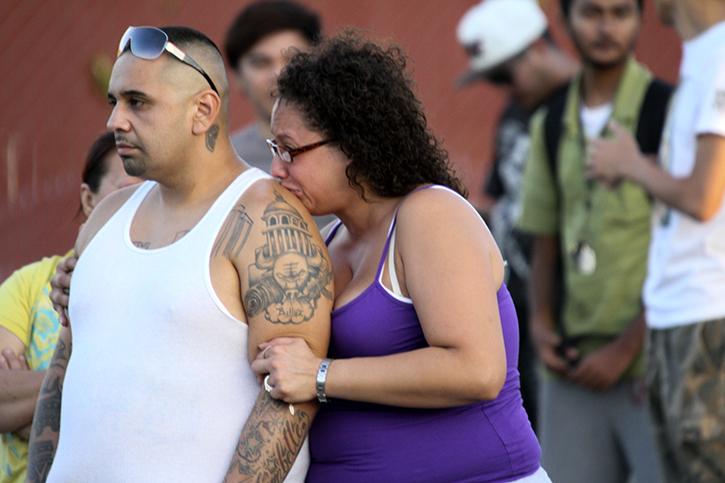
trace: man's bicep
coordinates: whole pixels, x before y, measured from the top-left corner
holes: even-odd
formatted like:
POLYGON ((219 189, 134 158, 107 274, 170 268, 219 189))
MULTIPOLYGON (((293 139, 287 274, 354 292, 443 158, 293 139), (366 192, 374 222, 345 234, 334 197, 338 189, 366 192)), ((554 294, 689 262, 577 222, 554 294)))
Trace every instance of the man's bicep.
POLYGON ((249 240, 254 242, 246 251, 248 260, 245 269, 240 273, 243 303, 249 329, 250 358, 257 353, 257 345, 276 337, 301 337, 308 343, 314 352, 321 356, 326 353, 329 339, 330 320, 333 298, 333 281, 331 261, 312 218, 289 193, 275 190, 274 198, 270 199, 258 219, 254 219, 252 235, 249 240))

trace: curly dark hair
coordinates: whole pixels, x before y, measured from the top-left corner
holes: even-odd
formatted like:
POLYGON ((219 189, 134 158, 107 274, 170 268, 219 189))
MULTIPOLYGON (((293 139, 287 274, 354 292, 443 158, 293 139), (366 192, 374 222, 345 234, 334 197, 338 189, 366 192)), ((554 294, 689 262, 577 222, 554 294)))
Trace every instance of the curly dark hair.
POLYGON ((420 102, 413 93, 412 82, 405 72, 406 58, 400 47, 393 45, 385 48, 362 38, 357 32, 348 30, 337 36, 325 40, 309 52, 295 55, 278 78, 278 92, 280 99, 290 103, 301 110, 308 125, 333 141, 351 161, 347 167, 346 174, 351 185, 365 195, 362 181, 377 195, 387 197, 403 196, 423 184, 430 183, 444 185, 466 196, 466 190, 452 171, 446 152, 428 128, 427 121, 420 102))

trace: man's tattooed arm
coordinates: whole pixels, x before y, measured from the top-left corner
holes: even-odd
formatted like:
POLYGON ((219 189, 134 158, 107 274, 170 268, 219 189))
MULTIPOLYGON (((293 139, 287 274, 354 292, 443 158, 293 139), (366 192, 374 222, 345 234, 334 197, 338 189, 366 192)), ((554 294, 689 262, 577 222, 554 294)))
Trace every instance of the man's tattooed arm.
POLYGON ((315 236, 312 231, 317 229, 307 213, 303 214, 286 201, 279 193, 275 193, 275 199, 265 210, 265 243, 257 248, 255 254, 255 262, 248 267, 249 279, 249 290, 245 293, 244 303, 248 317, 263 314, 266 320, 274 324, 301 324, 311 320, 318 316, 318 306, 322 305, 326 311, 332 303, 333 295, 330 289, 332 281, 332 273, 330 261, 325 247, 318 242, 319 236, 315 236))
POLYGON ((223 227, 213 247, 212 256, 222 255, 228 258, 233 259, 238 256, 246 243, 253 225, 253 221, 247 213, 245 206, 240 203, 234 207, 223 227))
POLYGON ((64 328, 61 333, 51 364, 46 373, 38 398, 32 426, 28 460, 27 481, 33 483, 46 481, 57 448, 60 426, 60 413, 63 381, 70 356, 72 347, 70 329, 64 328))
MULTIPOLYGON (((214 248, 215 254, 224 254, 234 260, 242 287, 242 297, 249 333, 247 352, 253 360, 257 352, 258 345, 278 337, 299 337, 306 341, 318 356, 326 355, 330 331, 333 286, 330 259, 310 215, 290 193, 278 190, 276 186, 266 193, 268 201, 255 205, 248 203, 248 211, 242 204, 236 207, 214 248)), ((275 400, 262 389, 242 431, 225 481, 248 481, 271 482, 283 481, 299 453, 317 409, 317 402, 294 403, 294 407, 282 401, 275 400)))
MULTIPOLYGON (((248 355, 254 360, 259 344, 280 337, 298 337, 306 341, 318 357, 325 355, 328 347, 333 288, 330 258, 310 215, 290 193, 280 190, 275 186, 266 194, 268 201, 255 206, 248 202, 248 211, 238 206, 233 218, 237 222, 226 228, 228 235, 222 237, 215 250, 227 253, 234 259, 242 286, 243 304, 248 325, 248 355)), ((225 481, 279 482, 285 479, 303 444, 317 407, 317 402, 295 403, 293 407, 285 402, 274 399, 262 389, 244 427, 225 481)))
POLYGON ((288 404, 272 399, 266 391, 261 391, 243 429, 230 466, 225 479, 225 483, 238 482, 282 482, 291 468, 303 444, 317 405, 306 404, 297 405, 294 415, 289 412, 288 404))

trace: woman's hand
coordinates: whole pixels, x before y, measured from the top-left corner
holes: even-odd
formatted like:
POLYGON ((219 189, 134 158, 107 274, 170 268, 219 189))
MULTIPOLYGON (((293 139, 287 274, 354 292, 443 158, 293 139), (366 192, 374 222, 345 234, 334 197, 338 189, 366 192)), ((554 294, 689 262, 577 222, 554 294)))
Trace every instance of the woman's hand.
POLYGON ((70 323, 67 312, 72 274, 78 259, 77 255, 72 255, 58 262, 55 274, 51 279, 51 284, 52 290, 50 294, 50 298, 53 304, 53 307, 58 314, 61 325, 67 327, 70 323))
POLYGON ((251 366, 252 370, 260 376, 269 375, 267 382, 273 388, 270 392, 272 397, 290 403, 304 402, 316 399, 316 378, 321 359, 315 356, 305 341, 298 338, 277 338, 259 345, 260 351, 251 366))

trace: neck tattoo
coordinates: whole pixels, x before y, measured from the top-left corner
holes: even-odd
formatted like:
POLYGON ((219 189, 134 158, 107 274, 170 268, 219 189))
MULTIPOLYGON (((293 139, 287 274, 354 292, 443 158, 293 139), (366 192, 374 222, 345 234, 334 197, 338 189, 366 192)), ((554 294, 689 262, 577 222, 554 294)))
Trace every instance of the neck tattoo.
POLYGON ((215 124, 209 128, 206 134, 206 147, 210 152, 214 152, 215 147, 219 132, 219 126, 215 124))

